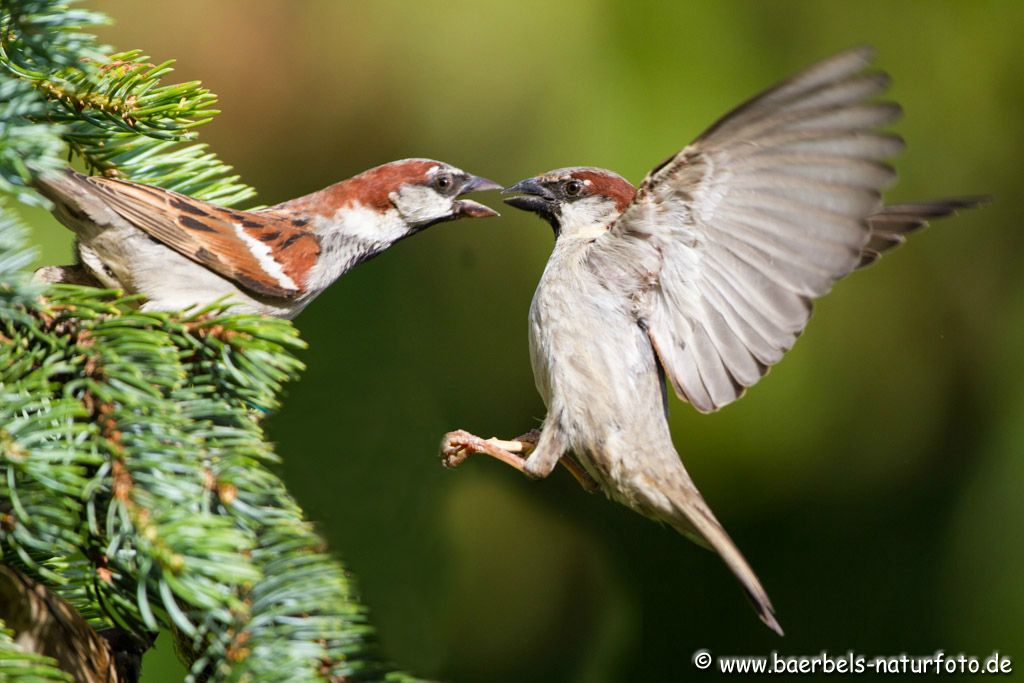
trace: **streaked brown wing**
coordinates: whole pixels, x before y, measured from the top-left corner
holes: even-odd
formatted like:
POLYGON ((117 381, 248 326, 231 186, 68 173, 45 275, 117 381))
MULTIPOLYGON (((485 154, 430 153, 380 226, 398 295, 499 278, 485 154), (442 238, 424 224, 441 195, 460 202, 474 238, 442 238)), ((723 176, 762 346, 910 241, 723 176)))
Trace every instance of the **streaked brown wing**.
POLYGON ((291 220, 289 216, 274 211, 240 212, 206 203, 168 190, 126 181, 99 177, 89 177, 76 174, 78 180, 100 194, 107 205, 132 224, 173 249, 256 293, 283 298, 293 298, 305 292, 307 274, 316 261, 320 248, 318 238, 300 222, 291 220))

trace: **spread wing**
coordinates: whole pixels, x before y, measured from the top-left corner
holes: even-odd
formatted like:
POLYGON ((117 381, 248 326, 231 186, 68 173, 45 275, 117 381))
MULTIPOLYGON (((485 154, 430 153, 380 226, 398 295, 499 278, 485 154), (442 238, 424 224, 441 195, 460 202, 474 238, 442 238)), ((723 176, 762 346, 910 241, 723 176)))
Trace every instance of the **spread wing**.
POLYGON ((632 250, 636 262, 656 263, 651 284, 638 294, 637 312, 678 395, 702 411, 713 411, 735 400, 791 347, 809 319, 812 300, 826 293, 834 282, 915 226, 917 217, 894 213, 881 220, 891 229, 873 244, 870 217, 882 211, 880 193, 896 176, 883 161, 903 148, 899 137, 875 130, 900 116, 895 103, 872 101, 889 83, 886 74, 863 71, 873 55, 869 48, 860 48, 832 57, 748 101, 718 121, 690 145, 651 172, 628 207, 603 239, 618 252, 632 250))
POLYGON ((86 176, 69 171, 64 180, 87 186, 108 207, 124 219, 162 243, 253 292, 274 297, 293 298, 305 292, 306 276, 319 255, 320 245, 316 235, 304 227, 305 222, 274 211, 240 212, 206 203, 172 191, 120 180, 86 176))
POLYGON ((990 201, 988 196, 963 197, 883 206, 881 210, 868 218, 870 233, 869 240, 862 251, 858 268, 866 267, 880 258, 882 253, 904 243, 907 235, 922 229, 928 225, 929 221, 951 215, 961 209, 977 207, 990 201))

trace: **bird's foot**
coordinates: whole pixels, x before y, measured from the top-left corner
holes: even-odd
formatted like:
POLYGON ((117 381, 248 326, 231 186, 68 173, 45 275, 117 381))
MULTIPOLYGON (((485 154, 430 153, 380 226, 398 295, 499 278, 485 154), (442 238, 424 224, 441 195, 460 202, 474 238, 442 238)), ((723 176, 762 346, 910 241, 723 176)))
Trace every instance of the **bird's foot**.
POLYGON ((443 465, 449 468, 454 468, 460 465, 471 455, 480 453, 488 455, 511 466, 521 472, 526 474, 523 464, 526 451, 524 443, 517 441, 507 441, 496 438, 484 439, 463 430, 456 430, 445 434, 442 440, 440 453, 443 465))
MULTIPOLYGON (((540 434, 539 430, 532 430, 512 440, 503 440, 496 437, 484 439, 463 430, 458 430, 446 433, 442 440, 440 453, 444 467, 455 468, 462 464, 472 454, 485 454, 509 465, 530 478, 537 478, 525 468, 525 459, 536 447, 540 434)), ((570 455, 566 454, 559 461, 573 476, 585 491, 592 493, 599 491, 601 487, 589 474, 581 464, 570 455)))

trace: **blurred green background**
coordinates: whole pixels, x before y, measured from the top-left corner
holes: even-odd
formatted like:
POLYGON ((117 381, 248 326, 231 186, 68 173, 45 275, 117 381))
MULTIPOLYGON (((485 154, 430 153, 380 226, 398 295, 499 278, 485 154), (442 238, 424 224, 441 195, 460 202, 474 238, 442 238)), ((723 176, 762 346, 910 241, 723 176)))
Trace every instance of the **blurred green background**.
MULTIPOLYGON (((367 2, 260 0, 93 1, 118 21, 101 35, 119 48, 143 47, 156 60, 178 57, 178 79, 202 79, 220 98, 221 116, 201 134, 270 204, 305 193, 387 160, 413 156, 436 157, 505 183, 555 167, 584 164, 612 167, 634 181, 736 103, 810 62, 857 43, 874 44, 907 116, 896 128, 908 141, 893 201, 991 192, 996 204, 937 225, 866 272, 856 274, 820 303, 810 327, 788 357, 741 402, 709 417, 673 400, 672 419, 678 447, 705 496, 763 580, 788 636, 781 641, 759 623, 718 558, 600 496, 586 496, 562 470, 539 484, 484 458, 446 472, 435 457, 439 436, 454 427, 510 437, 534 426, 545 411, 532 385, 526 341, 526 310, 553 241, 544 223, 510 208, 501 219, 444 224, 355 269, 299 318, 308 370, 269 425, 289 486, 359 579, 387 656, 421 675, 453 681, 619 681, 676 679, 695 673, 690 653, 708 647, 714 654, 859 650, 867 655, 997 650, 1024 659, 1024 387, 1024 232, 1019 219, 1024 85, 1024 2, 490 2, 367 2)), ((44 215, 35 222, 44 264, 69 261, 70 234, 44 215)), ((147 681, 181 679, 168 641, 147 658, 147 681)))

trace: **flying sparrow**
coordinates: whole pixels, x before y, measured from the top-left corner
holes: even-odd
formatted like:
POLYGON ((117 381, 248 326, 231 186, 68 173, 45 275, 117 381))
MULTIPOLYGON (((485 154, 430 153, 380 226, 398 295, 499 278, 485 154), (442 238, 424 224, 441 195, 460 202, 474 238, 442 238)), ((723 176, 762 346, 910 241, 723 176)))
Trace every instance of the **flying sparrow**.
POLYGON ((716 410, 737 399, 791 348, 810 318, 812 300, 826 293, 835 281, 871 261, 930 220, 979 203, 977 198, 883 206, 880 193, 896 176, 883 161, 903 148, 899 137, 875 129, 898 118, 898 105, 871 100, 889 83, 884 73, 863 72, 873 53, 864 47, 834 56, 748 101, 715 123, 690 145, 655 168, 637 189, 614 172, 595 168, 565 168, 527 179, 507 189, 508 205, 539 214, 553 226, 557 242, 535 293, 529 315, 530 352, 536 383, 548 409, 540 434, 512 441, 484 440, 462 431, 448 433, 441 445, 446 465, 453 466, 477 451, 497 457, 534 478, 546 477, 560 460, 588 487, 593 481, 610 497, 718 552, 743 586, 761 619, 781 635, 767 592, 693 484, 674 447, 667 420, 666 375, 677 395, 704 413, 716 410))
POLYGON ((240 211, 217 206, 168 190, 117 179, 86 176, 71 170, 38 179, 37 188, 54 203, 54 215, 76 234, 77 265, 39 269, 36 277, 44 281, 94 284, 146 295, 144 310, 175 310, 208 304, 225 297, 239 305, 232 310, 292 318, 346 271, 402 240, 438 222, 498 215, 490 207, 459 197, 472 191, 498 189, 502 186, 439 161, 408 158, 382 165, 303 197, 255 211, 240 211))

